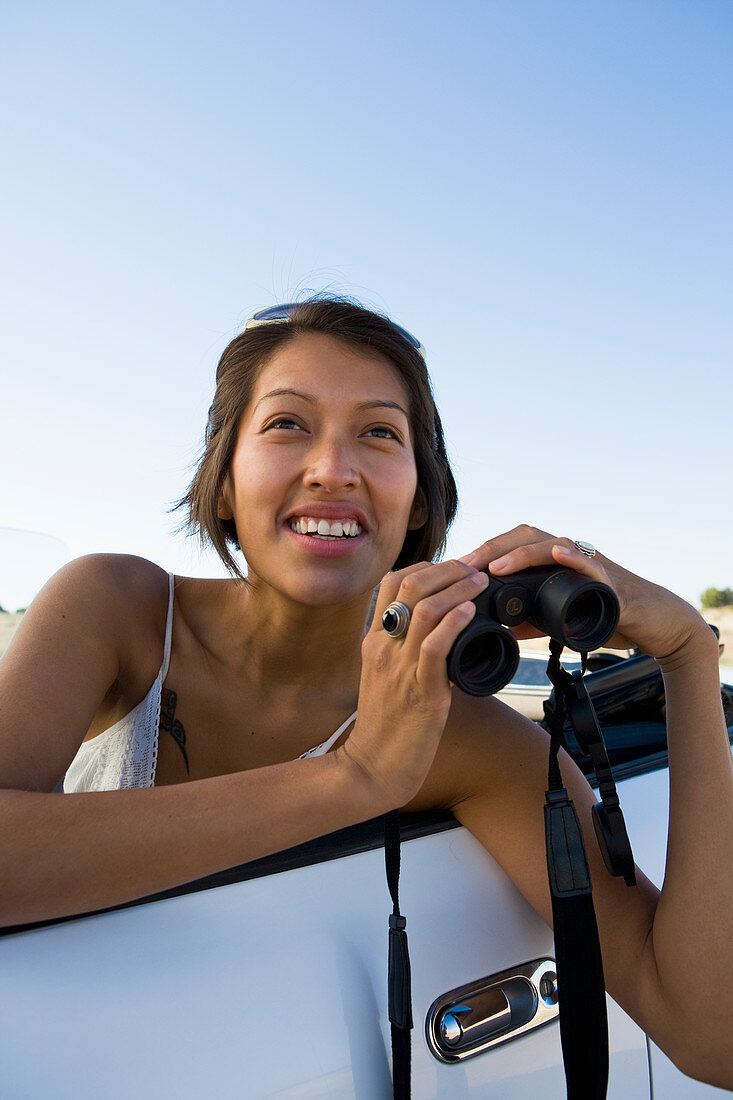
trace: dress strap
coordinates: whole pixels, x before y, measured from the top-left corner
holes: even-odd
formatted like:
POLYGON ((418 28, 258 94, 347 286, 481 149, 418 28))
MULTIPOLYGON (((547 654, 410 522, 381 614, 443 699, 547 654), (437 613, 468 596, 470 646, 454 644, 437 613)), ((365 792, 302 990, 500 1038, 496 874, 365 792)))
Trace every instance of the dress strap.
POLYGON ((173 608, 174 602, 174 585, 175 577, 173 573, 169 573, 169 598, 167 614, 163 663, 161 669, 161 683, 165 680, 169 667, 171 651, 173 608))
POLYGON ((354 711, 347 719, 334 733, 329 739, 323 743, 322 748, 324 753, 328 751, 336 742, 339 738, 357 717, 358 711, 354 711))
POLYGON ((315 756, 325 755, 332 746, 351 724, 357 716, 358 711, 354 711, 346 720, 327 740, 315 747, 302 754, 298 759, 304 759, 315 756))

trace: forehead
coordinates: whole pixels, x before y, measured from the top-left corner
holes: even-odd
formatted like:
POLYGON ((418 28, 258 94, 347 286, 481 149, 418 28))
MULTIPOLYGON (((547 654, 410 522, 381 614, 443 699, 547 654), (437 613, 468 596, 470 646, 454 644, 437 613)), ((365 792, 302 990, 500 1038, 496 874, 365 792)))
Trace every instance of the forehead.
POLYGON ((261 369, 252 396, 252 407, 267 393, 275 389, 291 389, 311 394, 320 401, 360 403, 369 400, 388 400, 398 403, 409 412, 409 393, 396 367, 382 355, 347 343, 337 338, 321 334, 309 333, 299 335, 281 347, 261 369))

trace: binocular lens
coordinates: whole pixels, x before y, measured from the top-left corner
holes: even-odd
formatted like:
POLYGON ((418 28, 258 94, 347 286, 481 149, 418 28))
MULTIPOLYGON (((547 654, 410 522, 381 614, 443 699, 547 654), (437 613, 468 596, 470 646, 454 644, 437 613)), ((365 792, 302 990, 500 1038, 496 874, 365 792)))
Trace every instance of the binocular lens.
POLYGON ((565 632, 567 643, 578 650, 595 648, 608 638, 608 624, 614 621, 615 609, 603 591, 596 589, 583 592, 569 604, 566 611, 565 632))
POLYGON ((504 687, 516 671, 519 658, 518 646, 512 634, 499 625, 483 628, 474 622, 468 629, 468 636, 463 637, 454 647, 449 658, 449 676, 459 688, 468 694, 479 696, 491 694, 504 687))

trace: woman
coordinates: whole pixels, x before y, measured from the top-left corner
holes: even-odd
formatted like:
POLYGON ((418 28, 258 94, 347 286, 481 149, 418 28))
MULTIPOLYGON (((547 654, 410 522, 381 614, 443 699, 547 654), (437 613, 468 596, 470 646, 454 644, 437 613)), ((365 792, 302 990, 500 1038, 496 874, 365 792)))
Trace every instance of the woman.
POLYGON ((720 701, 715 636, 685 601, 598 556, 587 557, 570 541, 524 526, 490 540, 463 559, 433 563, 455 509, 455 491, 419 343, 385 319, 346 302, 321 300, 260 314, 222 354, 201 464, 186 498, 191 521, 236 575, 230 580, 170 579, 153 563, 124 556, 94 556, 74 562, 52 578, 27 613, 1 668, 0 806, 4 837, 0 920, 14 924, 115 905, 270 853, 393 809, 449 808, 487 847, 542 916, 550 921, 542 809, 547 767, 547 739, 541 730, 492 698, 472 698, 452 688, 446 673, 447 653, 476 610, 472 600, 487 586, 486 567, 502 577, 526 566, 555 563, 612 585, 622 606, 616 645, 636 645, 659 659, 665 678, 672 791, 668 867, 662 895, 639 872, 634 890, 605 873, 590 826, 591 789, 569 759, 563 758, 563 778, 584 821, 608 990, 684 1071, 719 1085, 733 1086, 733 1051, 727 1025, 731 955, 729 854, 733 846, 733 774, 720 701), (399 639, 384 631, 381 614, 395 600, 410 609, 409 628, 399 639), (242 548, 248 579, 238 576, 230 545, 242 548), (373 589, 379 584, 375 613, 365 634, 373 589), (66 772, 65 798, 50 795, 66 772))

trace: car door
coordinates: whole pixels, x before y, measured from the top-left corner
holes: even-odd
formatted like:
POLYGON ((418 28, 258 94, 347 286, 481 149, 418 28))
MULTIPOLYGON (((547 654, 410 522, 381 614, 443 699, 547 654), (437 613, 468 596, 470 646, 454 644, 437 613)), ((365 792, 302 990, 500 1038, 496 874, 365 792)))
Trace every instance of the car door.
MULTIPOLYGON (((243 881, 221 880, 202 889, 103 914, 8 933, 0 941, 0 1069, 9 1097, 175 1097, 382 1098, 390 1095, 389 1035, 386 1019, 386 931, 389 906, 382 848, 376 847, 316 863, 322 853, 243 881)), ((423 1028, 432 1001, 455 988, 552 954, 552 935, 472 836, 443 822, 421 827, 403 846, 402 902, 408 921, 413 972, 413 1097, 528 1097, 541 1087, 545 1098, 565 1095, 557 1022, 456 1065, 444 1064, 431 1053, 423 1028)), ((648 1061, 644 1034, 611 1003, 611 1097, 649 1097, 648 1061)), ((361 845, 378 844, 377 831, 362 834, 361 845)))

